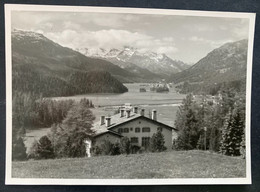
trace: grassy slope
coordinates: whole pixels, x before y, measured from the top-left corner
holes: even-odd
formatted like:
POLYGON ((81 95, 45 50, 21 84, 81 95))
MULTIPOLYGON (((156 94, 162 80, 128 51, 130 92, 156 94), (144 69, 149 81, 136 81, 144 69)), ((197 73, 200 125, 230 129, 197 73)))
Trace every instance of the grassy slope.
POLYGON ((122 178, 126 179, 137 178, 212 178, 245 177, 246 168, 245 160, 238 157, 229 157, 202 151, 169 151, 171 152, 139 154, 133 155, 107 156, 87 158, 71 159, 41 160, 37 161, 13 162, 12 167, 12 177, 17 178, 97 178, 122 178))

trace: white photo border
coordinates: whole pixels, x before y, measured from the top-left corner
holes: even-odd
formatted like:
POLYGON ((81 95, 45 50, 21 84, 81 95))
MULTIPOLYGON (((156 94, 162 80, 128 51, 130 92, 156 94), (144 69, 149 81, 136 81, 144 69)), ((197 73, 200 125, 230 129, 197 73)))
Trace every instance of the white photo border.
POLYGON ((202 184, 206 185, 219 184, 252 184, 251 171, 251 144, 250 140, 251 118, 251 92, 252 76, 253 48, 255 24, 255 13, 235 12, 202 11, 182 10, 158 9, 136 8, 123 8, 109 7, 75 6, 34 5, 14 4, 5 4, 5 38, 6 60, 6 165, 5 184, 10 185, 198 185, 202 184), (11 32, 11 11, 37 11, 60 12, 84 12, 107 13, 120 13, 143 14, 175 15, 188 16, 213 17, 236 18, 245 18, 249 19, 249 34, 248 41, 247 64, 246 101, 246 178, 183 178, 161 179, 58 179, 49 178, 44 179, 40 178, 25 179, 23 178, 12 178, 11 172, 12 166, 12 159, 11 154, 12 148, 12 67, 11 32))

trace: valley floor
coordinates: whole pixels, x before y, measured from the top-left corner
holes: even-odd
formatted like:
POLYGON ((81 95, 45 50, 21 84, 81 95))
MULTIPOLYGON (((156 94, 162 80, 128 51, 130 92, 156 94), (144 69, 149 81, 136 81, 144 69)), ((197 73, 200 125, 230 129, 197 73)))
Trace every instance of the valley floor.
POLYGON ((157 153, 134 154, 130 155, 108 156, 103 156, 87 158, 62 159, 46 160, 32 160, 21 162, 12 162, 12 178, 63 178, 102 179, 132 179, 137 178, 141 179, 148 178, 229 178, 246 177, 246 164, 245 160, 239 157, 231 157, 203 151, 197 151, 173 151, 157 153))

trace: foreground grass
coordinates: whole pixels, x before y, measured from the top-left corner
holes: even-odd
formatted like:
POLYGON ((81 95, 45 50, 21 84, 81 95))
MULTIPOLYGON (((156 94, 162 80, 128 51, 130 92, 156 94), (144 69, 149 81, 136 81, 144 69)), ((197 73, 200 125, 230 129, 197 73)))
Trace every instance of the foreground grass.
POLYGON ((87 158, 44 160, 35 161, 31 160, 23 162, 12 162, 12 177, 17 178, 73 178, 96 179, 104 179, 106 178, 113 179, 156 178, 222 178, 245 177, 246 169, 246 165, 245 160, 238 157, 230 157, 203 151, 172 151, 168 152, 139 154, 112 156, 104 156, 87 158))

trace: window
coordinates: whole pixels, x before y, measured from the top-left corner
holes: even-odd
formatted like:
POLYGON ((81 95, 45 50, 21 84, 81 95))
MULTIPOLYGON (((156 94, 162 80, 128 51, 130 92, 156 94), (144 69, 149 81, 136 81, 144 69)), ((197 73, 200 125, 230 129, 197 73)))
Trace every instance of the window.
POLYGON ((124 128, 124 133, 128 133, 129 132, 129 128, 124 128))
POLYGON ((138 143, 138 137, 131 137, 131 143, 138 143))
POLYGON ((138 132, 140 132, 140 128, 138 127, 136 128, 135 129, 136 134, 138 132))
POLYGON ((157 130, 158 131, 162 131, 162 127, 158 127, 157 130))
POLYGON ((123 131, 122 127, 121 129, 120 127, 118 130, 118 133, 122 133, 123 131))
POLYGON ((133 131, 133 128, 131 126, 130 131, 133 131))
POLYGON ((142 132, 150 132, 150 127, 143 127, 142 130, 142 132))
POLYGON ((150 137, 142 137, 142 146, 146 148, 149 146, 150 142, 150 137))

